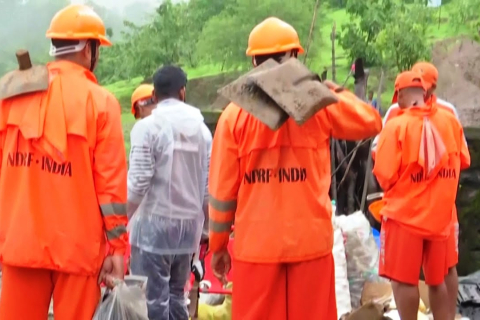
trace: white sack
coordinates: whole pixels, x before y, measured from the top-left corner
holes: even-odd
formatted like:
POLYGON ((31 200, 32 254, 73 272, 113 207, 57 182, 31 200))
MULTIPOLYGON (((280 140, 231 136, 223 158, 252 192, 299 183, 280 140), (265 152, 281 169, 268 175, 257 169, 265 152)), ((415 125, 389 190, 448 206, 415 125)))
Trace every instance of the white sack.
POLYGON ((341 228, 345 241, 345 247, 347 266, 347 270, 352 308, 355 309, 360 307, 361 296, 364 284, 366 280, 378 279, 378 272, 379 250, 376 244, 371 230, 371 226, 365 216, 360 210, 348 216, 337 216, 335 223, 341 228))
POLYGON ((344 240, 342 232, 339 228, 334 228, 334 241, 332 253, 334 258, 335 268, 335 284, 336 300, 338 319, 343 315, 352 311, 351 299, 350 296, 349 283, 347 275, 347 264, 345 252, 344 240))

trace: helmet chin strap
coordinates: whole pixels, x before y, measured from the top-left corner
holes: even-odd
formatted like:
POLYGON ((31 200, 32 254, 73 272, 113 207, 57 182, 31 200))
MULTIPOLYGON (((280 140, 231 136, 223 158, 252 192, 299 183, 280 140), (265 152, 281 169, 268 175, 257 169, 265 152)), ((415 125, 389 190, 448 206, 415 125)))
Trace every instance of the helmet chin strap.
POLYGON ((82 51, 85 47, 87 43, 87 40, 82 40, 78 41, 78 44, 58 48, 51 44, 50 47, 49 55, 53 57, 55 57, 68 54, 82 51))
POLYGON ((97 53, 98 42, 94 40, 92 40, 90 41, 91 47, 91 60, 90 71, 92 72, 94 71, 97 60, 98 60, 97 53))

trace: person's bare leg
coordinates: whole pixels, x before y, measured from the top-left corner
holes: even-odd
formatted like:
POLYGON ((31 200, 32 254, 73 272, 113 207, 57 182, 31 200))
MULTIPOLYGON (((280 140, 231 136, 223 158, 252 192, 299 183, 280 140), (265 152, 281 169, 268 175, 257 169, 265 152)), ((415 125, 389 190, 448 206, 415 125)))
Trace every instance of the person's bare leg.
POLYGON ((430 306, 433 316, 435 320, 453 320, 451 313, 451 304, 449 299, 449 295, 445 281, 441 284, 436 286, 429 286, 429 298, 430 306))
POLYGON ((446 275, 445 280, 446 288, 448 293, 448 297, 450 309, 450 313, 449 319, 454 319, 455 316, 457 312, 457 308, 458 288, 458 276, 456 266, 449 268, 447 276, 446 275))
MULTIPOLYGON (((403 283, 392 281, 392 287, 396 305, 399 315, 402 320, 417 320, 419 304, 420 297, 419 293, 418 286, 415 286, 403 283)), ((437 320, 437 318, 434 319, 437 320)))

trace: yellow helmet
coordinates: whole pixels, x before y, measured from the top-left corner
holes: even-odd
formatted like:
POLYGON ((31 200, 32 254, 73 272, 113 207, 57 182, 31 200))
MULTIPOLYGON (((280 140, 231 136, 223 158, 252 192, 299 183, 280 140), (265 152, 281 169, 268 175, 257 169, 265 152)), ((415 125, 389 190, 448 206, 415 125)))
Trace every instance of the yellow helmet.
POLYGON ((147 84, 141 84, 133 93, 131 99, 131 112, 134 116, 135 114, 135 105, 138 101, 150 98, 152 98, 154 89, 153 85, 147 84))

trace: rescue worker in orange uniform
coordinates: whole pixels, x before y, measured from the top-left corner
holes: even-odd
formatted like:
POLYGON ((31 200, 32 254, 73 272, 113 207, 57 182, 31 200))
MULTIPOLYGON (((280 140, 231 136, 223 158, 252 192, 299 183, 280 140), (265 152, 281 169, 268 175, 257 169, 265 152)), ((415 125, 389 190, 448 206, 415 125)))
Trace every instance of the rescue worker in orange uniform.
POLYGON ((141 84, 133 93, 131 99, 131 113, 134 115, 135 119, 142 119, 150 115, 157 104, 154 97, 153 93, 154 89, 153 85, 147 84, 141 84))
MULTIPOLYGON (((454 115, 458 120, 458 114, 455 107, 450 103, 444 100, 439 98, 434 94, 438 78, 438 71, 434 65, 430 63, 426 62, 418 62, 413 66, 411 70, 421 74, 427 89, 425 98, 427 103, 436 103, 438 107, 448 111, 454 115)), ((388 109, 383 119, 383 126, 389 120, 400 114, 402 111, 402 107, 397 103, 398 97, 398 93, 394 93, 392 100, 392 105, 388 109)), ((374 140, 372 148, 373 152, 372 154, 375 155, 375 151, 379 136, 377 136, 374 140)))
MULTIPOLYGON (((278 131, 273 131, 235 104, 229 104, 220 117, 214 138, 209 179, 210 201, 210 249, 213 253, 212 268, 218 279, 224 279, 231 266, 231 258, 227 250, 231 227, 235 219, 235 229, 233 291, 232 320, 297 320, 310 319, 337 320, 335 291, 334 263, 332 254, 333 232, 331 220, 332 210, 329 196, 330 180, 330 136, 340 139, 359 140, 375 136, 381 129, 381 119, 378 112, 349 92, 332 83, 327 83, 337 94, 339 102, 320 111, 301 127, 290 118, 278 131)), ((281 63, 304 52, 297 33, 291 25, 271 16, 255 27, 249 36, 247 53, 255 67, 272 58, 281 63)))
POLYGON ((420 270, 423 267, 426 282, 429 287, 429 299, 434 318, 438 320, 451 320, 448 292, 444 281, 448 271, 447 259, 449 247, 449 238, 455 217, 454 207, 460 171, 470 166, 470 156, 464 140, 463 129, 454 115, 434 104, 424 102, 427 88, 420 73, 408 71, 397 76, 395 86, 399 105, 403 109, 400 114, 386 123, 380 135, 373 172, 384 191, 385 207, 380 211, 383 217, 381 238, 380 275, 391 279, 397 307, 402 320, 416 320, 419 302, 418 285, 420 270))
MULTIPOLYGON (((450 314, 450 319, 454 318, 457 311, 458 285, 458 276, 456 266, 458 262, 458 255, 459 225, 456 207, 454 204, 454 219, 451 232, 448 241, 447 261, 448 273, 445 280, 449 298, 450 314)), ((418 62, 412 67, 412 71, 420 73, 427 87, 426 98, 426 102, 429 104, 435 104, 440 108, 442 108, 454 114, 457 119, 459 120, 458 114, 455 107, 450 103, 437 97, 435 91, 438 78, 438 71, 433 64, 426 62, 418 62)), ((465 137, 464 138, 465 148, 469 149, 465 137)))
MULTIPOLYGON (((454 206, 454 221, 448 242, 449 244, 449 248, 447 254, 448 275, 445 279, 447 290, 449 293, 451 319, 456 314, 456 310, 458 291, 458 277, 456 267, 457 262, 458 264, 458 242, 459 230, 458 219, 456 210, 456 206, 454 206)), ((438 71, 434 65, 428 62, 417 62, 412 68, 413 71, 421 74, 427 89, 425 98, 426 104, 436 104, 438 108, 445 110, 452 114, 459 120, 458 114, 455 107, 450 103, 437 97, 435 93, 438 77, 438 71)), ((401 113, 402 108, 397 102, 397 98, 398 94, 394 94, 392 101, 395 103, 388 109, 383 121, 383 126, 388 121, 401 113)), ((379 139, 378 135, 374 141, 373 150, 373 156, 379 139)), ((467 143, 464 137, 465 144, 467 143)))
POLYGON ((101 19, 91 8, 81 5, 71 5, 59 11, 53 18, 46 36, 51 39, 51 54, 56 60, 48 64, 49 86, 47 91, 26 94, 0 101, 0 247, 0 260, 3 265, 2 291, 0 301, 0 320, 47 320, 50 301, 53 296, 55 320, 90 320, 100 300, 100 281, 111 285, 112 278, 123 279, 124 271, 123 258, 128 240, 126 230, 127 169, 119 103, 112 94, 99 86, 93 73, 99 59, 99 47, 112 45, 105 35, 105 27, 101 19), (105 256, 107 238, 110 246, 109 254, 105 256))

